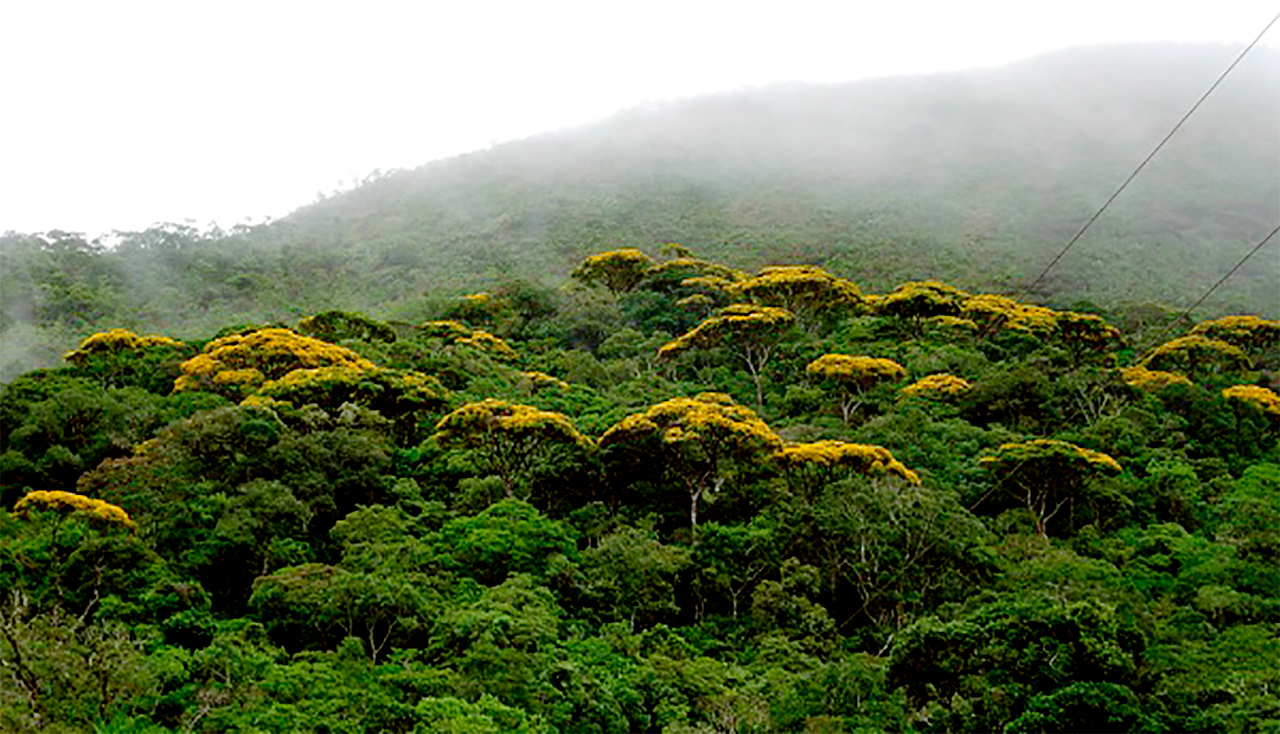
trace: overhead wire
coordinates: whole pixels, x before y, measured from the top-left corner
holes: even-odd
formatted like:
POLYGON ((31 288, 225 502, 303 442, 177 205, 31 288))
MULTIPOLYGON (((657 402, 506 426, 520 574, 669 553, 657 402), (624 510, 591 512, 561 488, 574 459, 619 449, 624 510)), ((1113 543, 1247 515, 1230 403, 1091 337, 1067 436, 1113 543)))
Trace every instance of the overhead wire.
POLYGON ((1083 235, 1118 197, 1191 116, 1213 92, 1249 52, 1253 49, 1280 18, 1279 12, 1219 76, 1165 136, 1093 215, 1086 222, 1044 269, 1037 278, 1018 292, 1017 301, 1025 298, 1032 289, 1042 281, 1049 272, 1079 240, 1083 235))
POLYGON ((1260 241, 1229 271, 1211 287, 1194 303, 1179 315, 1173 319, 1152 339, 1138 352, 1141 353, 1151 346, 1161 342, 1165 335, 1177 324, 1187 318, 1192 311, 1200 305, 1220 286, 1225 282, 1268 242, 1280 232, 1280 225, 1278 225, 1260 241))

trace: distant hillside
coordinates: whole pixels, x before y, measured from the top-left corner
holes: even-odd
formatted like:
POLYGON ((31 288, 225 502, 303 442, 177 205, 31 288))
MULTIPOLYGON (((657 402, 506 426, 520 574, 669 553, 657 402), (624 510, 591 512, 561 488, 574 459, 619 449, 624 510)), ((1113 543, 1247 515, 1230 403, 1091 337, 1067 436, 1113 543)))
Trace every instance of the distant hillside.
MULTIPOLYGON (((102 321, 177 331, 233 319, 285 318, 329 307, 357 308, 382 316, 411 315, 424 292, 450 295, 518 277, 555 284, 586 254, 608 247, 679 242, 706 256, 747 268, 775 261, 818 262, 874 291, 909 278, 938 277, 974 288, 1017 290, 1036 275, 1240 51, 1224 46, 1126 45, 1066 50, 996 69, 828 85, 791 85, 716 95, 632 110, 588 126, 536 137, 382 176, 267 225, 208 236, 172 227, 128 236, 115 251, 49 255, 48 247, 9 237, 4 249, 3 325, 23 322, 61 292, 76 318, 53 317, 74 331, 102 321), (67 268, 93 271, 82 283, 67 268)), ((1280 220, 1280 51, 1256 48, 1040 286, 1036 297, 1057 305, 1155 301, 1181 308, 1196 299, 1280 220)), ((1245 310, 1280 317, 1279 241, 1260 252, 1197 316, 1245 310)))
MULTIPOLYGON (((707 97, 629 112, 587 127, 525 140, 393 175, 299 211, 281 224, 303 241, 376 250, 381 260, 469 273, 494 271, 543 272, 554 262, 563 269, 589 251, 614 244, 647 246, 674 240, 745 266, 780 259, 818 259, 876 286, 922 275, 1012 284, 1042 268, 1226 66, 1239 49, 1155 45, 1076 49, 993 70, 822 86, 799 85, 707 97)), ((1180 304, 1222 274, 1280 218, 1280 142, 1274 128, 1280 112, 1280 52, 1259 49, 1242 63, 1055 272, 1045 296, 1108 301, 1136 296, 1180 304)), ((1257 309, 1275 307, 1276 271, 1261 258, 1223 297, 1257 309)))

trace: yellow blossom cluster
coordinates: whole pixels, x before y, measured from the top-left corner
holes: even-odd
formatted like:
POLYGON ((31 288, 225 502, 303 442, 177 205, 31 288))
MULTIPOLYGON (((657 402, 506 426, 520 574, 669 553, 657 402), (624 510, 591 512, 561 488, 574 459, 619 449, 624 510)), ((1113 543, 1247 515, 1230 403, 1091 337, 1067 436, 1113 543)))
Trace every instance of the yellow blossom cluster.
POLYGON ((629 291, 639 284, 652 267, 653 261, 646 253, 634 248, 624 248, 616 250, 604 252, 586 258, 570 276, 585 283, 598 283, 603 285, 615 294, 629 291))
POLYGON ((1280 321, 1263 319, 1253 315, 1233 315, 1197 324, 1191 331, 1190 335, 1228 342, 1245 349, 1261 351, 1280 343, 1280 321))
POLYGON ((257 385, 262 383, 266 379, 260 370, 253 368, 235 369, 217 371, 213 375, 213 383, 220 385, 240 384, 247 385, 257 385))
POLYGON ((503 360, 513 361, 519 358, 518 353, 504 340, 486 331, 480 330, 475 330, 467 337, 456 340, 457 344, 469 346, 487 354, 492 357, 503 360))
POLYGON ((520 372, 525 391, 529 393, 535 393, 545 389, 555 388, 564 390, 570 387, 568 382, 542 372, 536 371, 528 371, 524 372, 520 372))
POLYGON ((689 278, 704 276, 715 277, 728 282, 735 282, 749 278, 747 274, 741 271, 718 264, 692 257, 681 256, 655 265, 648 270, 647 277, 652 278, 670 278, 681 276, 681 280, 689 278))
POLYGON ((776 334, 791 324, 795 318, 792 313, 782 308, 744 304, 733 304, 720 310, 700 323, 695 328, 660 348, 658 354, 659 358, 668 358, 688 349, 714 346, 722 340, 727 338, 751 340, 754 336, 776 334))
POLYGON ((646 412, 630 415, 606 431, 600 440, 602 446, 629 440, 645 435, 658 435, 664 444, 707 443, 732 443, 739 446, 781 447, 782 441, 752 409, 736 404, 731 397, 722 393, 702 393, 692 398, 675 398, 653 405, 646 412))
POLYGON ((1080 447, 1065 441, 1050 439, 1036 439, 1019 443, 1008 443, 1000 445, 995 455, 980 458, 979 463, 989 468, 1025 466, 1030 462, 1069 463, 1080 463, 1106 473, 1120 473, 1123 469, 1112 457, 1104 453, 1080 447))
POLYGON ((371 363, 349 349, 282 328, 266 328, 224 337, 209 343, 203 353, 181 364, 182 375, 175 381, 174 392, 209 388, 217 392, 217 387, 239 386, 243 390, 256 387, 259 380, 277 379, 294 370, 345 364, 353 364, 372 367, 371 363), (218 377, 222 372, 231 372, 227 377, 218 377))
POLYGON ((847 469, 859 474, 873 476, 893 475, 914 485, 921 484, 919 476, 896 459, 889 450, 880 446, 842 442, 833 440, 826 440, 809 443, 786 444, 774 457, 787 472, 802 472, 813 469, 822 470, 823 475, 828 475, 832 469, 847 469))
POLYGON ((1271 416, 1280 417, 1280 396, 1268 388, 1252 385, 1236 385, 1223 390, 1222 394, 1224 398, 1241 400, 1252 404, 1271 416))
POLYGON ((681 281, 680 285, 686 288, 699 289, 715 293, 728 293, 735 281, 730 280, 723 277, 712 275, 706 276, 698 276, 686 278, 681 281))
POLYGON ((960 305, 970 294, 945 282, 934 280, 905 282, 888 294, 872 298, 864 298, 865 302, 874 307, 877 313, 905 318, 922 318, 943 315, 957 315, 960 309, 960 305))
POLYGON ((82 495, 63 491, 48 491, 39 490, 30 492, 18 501, 14 507, 14 514, 25 519, 31 510, 46 509, 83 515, 91 519, 121 526, 132 530, 137 527, 125 510, 116 505, 82 495))
POLYGON ((1069 342, 1099 349, 1121 338, 1121 331, 1110 325, 1100 316, 1094 314, 1066 311, 1055 313, 1056 329, 1059 336, 1069 342))
POLYGON ((971 389, 972 385, 967 380, 948 373, 940 373, 927 376, 901 389, 900 394, 917 397, 941 397, 959 395, 971 389))
POLYGON ((419 325, 418 329, 427 337, 453 340, 470 337, 472 330, 458 321, 446 320, 436 320, 434 321, 427 321, 419 325))
POLYGON ((1182 366, 1188 373, 1196 373, 1199 367, 1219 369, 1247 369, 1251 363, 1244 351, 1230 343, 1197 335, 1190 335, 1174 339, 1159 346, 1141 360, 1140 365, 1152 370, 1167 366, 1182 366))
POLYGON ((1127 385, 1144 391, 1155 392, 1176 385, 1190 386, 1192 383, 1190 379, 1184 375, 1172 372, 1151 370, 1139 365, 1121 369, 1120 374, 1122 379, 1127 385))
POLYGON ((782 307, 794 313, 813 313, 836 308, 857 306, 861 301, 861 294, 856 285, 850 281, 834 276, 821 267, 813 265, 790 265, 764 267, 757 276, 732 283, 729 288, 730 294, 761 304, 782 307))
POLYGON ((1027 333, 1040 334, 1052 333, 1056 325, 1055 312, 1049 308, 1023 303, 1009 297, 991 294, 982 294, 966 298, 961 305, 961 315, 980 325, 1000 323, 1006 328, 1027 333))
POLYGON ((126 350, 135 351, 153 347, 183 348, 187 344, 162 335, 150 335, 140 336, 129 330, 117 328, 91 335, 80 342, 77 349, 64 354, 64 359, 78 366, 84 366, 90 356, 97 354, 114 353, 126 350))
POLYGON ((418 327, 425 336, 447 340, 455 344, 468 346, 497 359, 511 361, 517 360, 520 356, 507 342, 487 331, 470 328, 456 321, 426 321, 418 327))
POLYGON ((715 302, 712 298, 702 293, 696 293, 689 296, 677 300, 675 305, 691 311, 706 313, 714 306, 715 302))
POLYGON ((436 378, 413 371, 386 369, 367 362, 360 362, 291 371, 279 379, 267 381, 240 404, 247 406, 276 407, 287 404, 296 405, 315 404, 329 409, 347 402, 363 404, 390 415, 444 404, 446 391, 436 378))
POLYGON ((543 410, 534 406, 511 403, 496 399, 487 399, 469 403, 448 414, 438 422, 434 436, 436 440, 446 444, 455 443, 474 448, 490 444, 494 441, 509 441, 515 439, 537 439, 576 444, 583 448, 591 448, 593 444, 590 438, 581 433, 567 416, 561 413, 543 410))
POLYGON ((906 375, 905 368, 892 360, 867 356, 857 356, 841 354, 826 354, 811 362, 806 369, 809 374, 842 382, 849 382, 864 386, 883 380, 900 379, 906 375))
POLYGON ((943 328, 961 329, 967 331, 976 331, 978 327, 977 323, 969 319, 945 315, 931 318, 930 323, 943 328))

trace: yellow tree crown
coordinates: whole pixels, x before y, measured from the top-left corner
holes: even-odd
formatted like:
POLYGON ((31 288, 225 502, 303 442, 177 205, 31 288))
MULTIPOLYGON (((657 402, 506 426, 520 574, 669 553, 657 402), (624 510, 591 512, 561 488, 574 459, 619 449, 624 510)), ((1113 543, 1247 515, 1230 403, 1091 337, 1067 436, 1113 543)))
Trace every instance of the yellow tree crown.
POLYGON ((854 473, 870 476, 895 476, 913 485, 921 483, 918 475, 896 459, 888 449, 880 446, 828 440, 809 443, 787 444, 775 455, 775 459, 784 470, 792 471, 845 469, 854 473))
POLYGON ((900 379, 906 375, 905 368, 892 360, 861 355, 857 356, 833 353, 824 355, 810 363, 806 368, 807 373, 840 382, 853 383, 864 387, 879 381, 900 379))
POLYGON ((1253 315, 1231 315, 1214 320, 1199 323, 1191 329, 1190 335, 1201 336, 1215 340, 1224 341, 1246 349, 1261 351, 1280 343, 1280 321, 1263 319, 1253 315))
POLYGON ((52 491, 37 490, 28 493, 15 504, 14 514, 27 519, 29 511, 43 509, 84 516, 93 520, 120 526, 132 531, 137 526, 124 509, 116 505, 82 495, 63 491, 52 491))
POLYGON ((254 389, 264 381, 278 379, 297 369, 308 369, 340 365, 355 365, 370 369, 374 365, 349 349, 318 339, 302 335, 286 328, 267 328, 227 336, 210 342, 201 353, 181 364, 182 375, 175 381, 174 391, 204 389, 225 392, 225 388, 238 387, 242 392, 254 389))
POLYGON ((732 283, 728 289, 730 293, 759 304, 782 307, 794 313, 812 314, 836 308, 857 306, 861 301, 861 294, 856 285, 850 281, 834 276, 821 267, 814 265, 790 265, 764 267, 757 276, 732 283))
POLYGON ((570 276, 587 284, 601 284, 615 294, 623 293, 631 290, 637 286, 653 266, 653 261, 648 255, 636 248, 624 248, 588 256, 570 276))
POLYGON ((1172 372, 1152 370, 1140 365, 1120 369, 1120 374, 1123 381, 1131 387, 1149 392, 1156 392, 1175 385, 1192 386, 1191 380, 1184 375, 1172 372))
POLYGON ((1236 385, 1223 390, 1222 394, 1224 398, 1240 400, 1254 405, 1270 416, 1280 417, 1280 396, 1268 388, 1252 385, 1236 385))
POLYGON ((748 304, 733 304, 720 310, 700 323, 695 328, 660 348, 658 353, 660 358, 668 358, 692 348, 708 348, 716 346, 727 339, 739 342, 762 338, 766 340, 774 338, 794 322, 795 318, 791 312, 781 308, 748 304))
POLYGON ((65 354, 63 359, 83 367, 91 355, 118 353, 124 351, 137 351, 154 347, 184 348, 186 343, 161 335, 150 335, 140 336, 129 330, 118 328, 94 334, 82 340, 76 349, 65 354))
POLYGON ((967 380, 948 373, 940 373, 927 376, 901 389, 900 393, 907 396, 931 398, 938 397, 948 397, 961 394, 971 389, 972 385, 967 380))

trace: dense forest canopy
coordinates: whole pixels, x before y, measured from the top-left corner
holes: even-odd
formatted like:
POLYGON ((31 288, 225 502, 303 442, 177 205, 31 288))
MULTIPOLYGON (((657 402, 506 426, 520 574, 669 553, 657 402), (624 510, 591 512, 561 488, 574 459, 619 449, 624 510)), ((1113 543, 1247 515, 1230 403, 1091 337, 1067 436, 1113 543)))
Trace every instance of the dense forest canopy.
MULTIPOLYGON (((555 132, 407 170, 374 174, 354 190, 333 194, 276 222, 208 231, 173 223, 96 240, 71 233, 7 233, 0 241, 0 381, 37 366, 53 366, 66 344, 113 326, 196 337, 229 323, 289 320, 327 309, 359 310, 387 320, 421 320, 423 292, 446 297, 496 287, 516 277, 555 286, 591 252, 680 241, 706 256, 749 271, 775 262, 817 264, 868 289, 887 290, 904 281, 936 278, 988 292, 1015 293, 1029 284, 1235 56, 1234 47, 1156 45, 1087 48, 1060 52, 995 69, 829 85, 791 85, 716 95, 634 109, 582 128, 555 132)), ((1280 217, 1280 143, 1273 128, 1280 115, 1280 51, 1257 47, 1232 73, 1062 262, 1035 288, 1034 300, 1064 309, 1083 304, 1135 312, 1115 319, 1142 318, 1152 303, 1183 309, 1240 260, 1280 217)), ((1274 241, 1201 308, 1204 318, 1236 312, 1280 317, 1274 241)))
POLYGON ((1095 313, 1057 309, 932 279, 876 292, 814 265, 770 266, 748 273, 674 244, 660 250, 625 248, 586 256, 560 290, 525 282, 422 304, 425 320, 394 323, 331 308, 287 323, 232 324, 196 339, 109 329, 81 340, 61 368, 24 373, 0 389, 0 728, 12 732, 444 732, 1264 731, 1280 717, 1280 394, 1280 321, 1249 315, 1122 330, 1095 313))
POLYGON ((1257 49, 1042 284, 1026 287, 1227 62, 1232 48, 1155 46, 1068 51, 993 70, 827 86, 788 86, 675 102, 370 180, 272 223, 206 231, 171 223, 97 240, 67 231, 0 236, 0 730, 8 732, 807 732, 1272 731, 1280 708, 1280 278, 1272 242, 1187 319, 1181 313, 1274 226, 1280 206, 1277 52, 1257 49))

